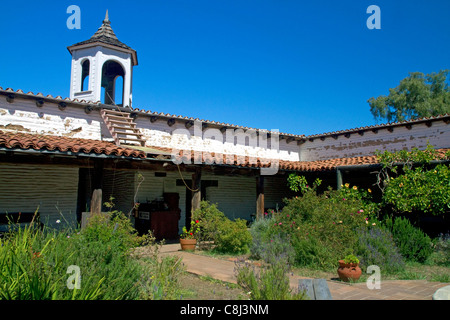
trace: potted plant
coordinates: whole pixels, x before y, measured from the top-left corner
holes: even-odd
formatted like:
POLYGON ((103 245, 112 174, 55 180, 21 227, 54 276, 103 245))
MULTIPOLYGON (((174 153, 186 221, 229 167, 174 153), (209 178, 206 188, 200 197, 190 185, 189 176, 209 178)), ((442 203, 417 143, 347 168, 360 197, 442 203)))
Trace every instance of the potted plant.
POLYGON ((339 260, 339 267, 337 271, 340 279, 343 281, 348 282, 351 280, 355 281, 359 279, 362 273, 362 271, 360 267, 359 266, 359 259, 355 256, 352 254, 346 256, 343 260, 339 260))
POLYGON ((190 228, 188 231, 185 225, 182 230, 182 234, 180 236, 180 241, 181 249, 184 251, 194 251, 197 243, 197 241, 196 237, 199 231, 199 220, 195 220, 195 221, 191 220, 190 228))

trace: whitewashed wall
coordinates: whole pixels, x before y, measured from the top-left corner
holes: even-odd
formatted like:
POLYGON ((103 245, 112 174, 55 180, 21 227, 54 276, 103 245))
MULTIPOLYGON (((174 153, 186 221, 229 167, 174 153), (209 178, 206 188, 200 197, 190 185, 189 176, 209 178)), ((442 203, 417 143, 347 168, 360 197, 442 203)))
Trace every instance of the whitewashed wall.
MULTIPOLYGON (((183 121, 176 121, 174 125, 170 126, 167 124, 167 120, 159 119, 151 124, 149 117, 139 116, 136 120, 137 126, 143 134, 146 140, 146 145, 151 146, 167 147, 182 150, 189 149, 187 150, 202 151, 212 153, 217 153, 238 155, 259 158, 275 158, 284 160, 299 161, 299 147, 296 142, 287 143, 286 139, 281 139, 277 145, 271 146, 271 139, 263 140, 257 137, 252 140, 248 138, 243 141, 238 141, 235 137, 233 142, 227 142, 227 132, 222 133, 216 128, 208 128, 196 131, 195 125, 187 130, 183 121)), ((252 131, 243 130, 244 134, 252 131)))
MULTIPOLYGON (((153 146, 180 149, 187 149, 204 152, 229 154, 257 158, 273 158, 294 161, 299 161, 299 147, 296 142, 287 143, 285 139, 280 139, 277 145, 271 145, 271 139, 264 140, 257 137, 240 141, 234 137, 233 142, 227 142, 226 133, 221 133, 219 129, 208 128, 198 134, 194 131, 194 127, 186 129, 183 121, 176 122, 173 126, 169 126, 166 120, 160 119, 151 124, 150 117, 141 115, 136 120, 137 126, 145 136, 147 146, 153 146)), ((0 130, 11 130, 21 132, 39 134, 112 141, 112 138, 97 110, 86 115, 83 106, 79 107, 68 105, 64 110, 60 110, 57 103, 46 101, 42 107, 37 107, 34 99, 25 99, 17 96, 12 103, 8 103, 5 96, 0 96, 0 130)))
POLYGON ((377 134, 369 130, 364 132, 363 136, 356 132, 351 134, 348 139, 343 135, 339 135, 337 140, 330 136, 326 137, 323 141, 319 138, 314 138, 313 143, 308 140, 300 147, 300 161, 306 161, 323 160, 327 159, 373 155, 377 149, 381 151, 385 150, 390 151, 409 149, 416 147, 420 149, 425 149, 428 142, 436 148, 450 148, 450 126, 443 121, 433 121, 430 128, 425 123, 413 124, 411 129, 408 129, 404 126, 394 127, 392 133, 385 129, 380 129, 377 134))
POLYGON ((74 227, 76 223, 77 194, 78 186, 78 168, 65 166, 49 165, 29 165, 6 163, 0 164, 0 212, 34 212, 39 208, 41 216, 41 221, 51 226, 56 226, 56 220, 60 220, 64 223, 64 217, 74 227))
POLYGON ((98 112, 93 112, 86 114, 83 107, 73 107, 67 106, 65 110, 61 111, 56 103, 47 102, 41 107, 37 107, 34 99, 23 99, 16 97, 12 103, 8 103, 5 96, 0 96, 0 130, 11 130, 28 133, 47 135, 65 136, 66 137, 100 140, 102 132, 101 125, 103 122, 98 112))

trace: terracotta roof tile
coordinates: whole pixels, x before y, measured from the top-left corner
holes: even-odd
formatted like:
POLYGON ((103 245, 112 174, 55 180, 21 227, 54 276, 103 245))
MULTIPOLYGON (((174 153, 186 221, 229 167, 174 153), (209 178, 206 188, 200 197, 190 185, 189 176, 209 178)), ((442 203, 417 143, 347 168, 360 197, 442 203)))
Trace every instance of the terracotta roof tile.
POLYGON ((57 136, 31 134, 27 133, 19 133, 3 131, 0 131, 0 147, 11 149, 27 149, 42 150, 81 153, 89 154, 93 153, 98 154, 102 154, 114 156, 122 156, 134 158, 145 158, 146 156, 145 152, 127 147, 117 146, 113 142, 95 140, 74 138, 57 136))
MULTIPOLYGON (((117 146, 112 142, 56 136, 43 135, 24 133, 18 133, 0 130, 0 147, 11 149, 27 149, 82 153, 89 154, 93 153, 98 154, 104 154, 110 156, 123 156, 131 158, 147 158, 145 151, 136 149, 131 147, 117 146)), ((376 155, 313 161, 291 161, 267 159, 236 155, 224 154, 222 157, 222 164, 250 168, 268 168, 273 165, 278 167, 281 170, 308 172, 329 171, 333 170, 341 166, 377 164, 378 160, 376 155)), ((177 154, 192 162, 200 160, 204 164, 214 164, 216 159, 216 153, 176 150, 177 154)), ((168 148, 151 146, 149 149, 155 149, 164 152, 165 154, 172 153, 172 149, 168 148)), ((450 149, 438 149, 439 156, 443 157, 446 151, 450 149)))
MULTIPOLYGON (((267 159, 253 158, 247 156, 229 155, 223 155, 222 164, 236 166, 252 168, 267 168, 278 165, 279 169, 305 172, 330 171, 334 170, 338 167, 344 166, 363 165, 370 165, 379 163, 378 159, 376 155, 368 156, 351 157, 343 158, 337 158, 325 160, 309 161, 292 161, 267 159)), ((185 151, 177 150, 178 155, 185 157, 186 160, 190 158, 193 162, 195 159, 200 160, 199 154, 195 154, 194 151, 185 151)), ((201 162, 207 164, 212 164, 216 157, 214 153, 201 153, 201 162)), ((437 149, 439 156, 444 157, 446 151, 450 150, 450 149, 437 149)))

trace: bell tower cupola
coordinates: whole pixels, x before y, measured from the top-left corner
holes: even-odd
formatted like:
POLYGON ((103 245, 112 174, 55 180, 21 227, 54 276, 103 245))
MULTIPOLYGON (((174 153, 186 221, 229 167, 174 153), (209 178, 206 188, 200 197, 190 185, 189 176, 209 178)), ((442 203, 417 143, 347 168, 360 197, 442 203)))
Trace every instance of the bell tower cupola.
POLYGON ((70 99, 84 100, 127 107, 132 107, 132 81, 133 67, 138 64, 136 51, 118 40, 111 27, 111 23, 108 16, 108 11, 106 11, 106 15, 101 26, 90 39, 80 42, 68 47, 68 49, 72 56, 70 94, 70 99))

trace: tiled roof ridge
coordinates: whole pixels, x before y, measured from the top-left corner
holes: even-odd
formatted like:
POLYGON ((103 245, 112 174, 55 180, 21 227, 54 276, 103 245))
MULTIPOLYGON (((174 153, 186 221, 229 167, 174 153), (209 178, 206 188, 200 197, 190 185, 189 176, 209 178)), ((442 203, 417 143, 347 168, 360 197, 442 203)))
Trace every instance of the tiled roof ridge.
POLYGON ((7 92, 15 94, 19 94, 27 96, 30 96, 38 98, 45 98, 53 100, 57 100, 66 102, 83 104, 87 106, 92 105, 99 105, 102 103, 99 101, 84 100, 84 99, 80 100, 76 98, 74 99, 68 98, 70 97, 63 98, 59 94, 58 96, 54 96, 50 94, 45 95, 41 92, 35 93, 31 91, 30 91, 26 93, 21 89, 17 89, 15 92, 14 89, 10 88, 9 87, 4 89, 0 86, 0 91, 7 92))
MULTIPOLYGON (((144 114, 148 116, 157 116, 176 119, 181 120, 196 121, 200 121, 207 124, 217 125, 242 129, 259 131, 260 132, 275 133, 281 136, 288 136, 300 138, 304 138, 304 135, 299 135, 287 133, 277 132, 266 130, 242 126, 220 122, 196 118, 154 111, 135 108, 130 109, 121 108, 128 111, 127 112, 144 114)), ((61 96, 54 97, 50 94, 45 96, 40 92, 36 94, 30 91, 26 93, 23 90, 19 89, 15 91, 11 88, 3 89, 0 85, 0 92, 2 91, 6 92, 13 93, 40 98, 44 98, 68 102, 81 104, 87 106, 94 105, 98 106, 103 105, 99 100, 95 102, 87 100, 82 100, 66 98, 63 99, 61 96)), ((112 105, 109 107, 113 107, 112 105)))
POLYGON ((400 121, 384 123, 367 126, 341 130, 337 131, 322 133, 318 134, 314 134, 306 136, 306 139, 323 137, 326 136, 339 135, 347 133, 363 131, 378 129, 394 126, 398 126, 412 124, 419 122, 444 119, 444 118, 449 117, 450 119, 450 113, 446 113, 440 115, 425 117, 418 118, 400 121))
MULTIPOLYGON (((420 118, 390 123, 379 124, 356 128, 318 134, 308 135, 309 136, 288 133, 269 131, 269 130, 254 128, 215 121, 196 118, 148 110, 136 108, 132 108, 131 113, 135 112, 151 116, 157 116, 181 120, 196 121, 200 121, 203 123, 228 127, 237 128, 248 130, 255 130, 260 132, 275 133, 281 136, 285 136, 303 139, 304 140, 343 134, 355 132, 372 130, 385 128, 395 126, 399 126, 417 123, 420 122, 438 120, 449 118, 450 120, 450 114, 447 113, 440 115, 420 118)), ((86 106, 95 105, 99 106, 103 104, 99 101, 94 101, 64 98, 60 96, 53 97, 53 96, 49 94, 45 96, 40 92, 36 94, 30 91, 26 93, 23 90, 19 89, 15 91, 11 88, 3 89, 0 85, 0 91, 25 95, 39 98, 43 98, 81 104, 86 106)))
MULTIPOLYGON (((190 150, 181 150, 173 148, 175 150, 174 155, 177 155, 186 160, 196 161, 200 161, 205 164, 211 164, 218 160, 217 156, 222 155, 222 164, 236 166, 255 168, 268 168, 274 165, 283 170, 301 171, 305 172, 312 171, 327 171, 334 170, 339 167, 363 165, 374 165, 379 164, 378 157, 377 155, 373 155, 346 157, 309 161, 297 161, 274 159, 263 158, 232 154, 224 154, 212 152, 205 152, 190 150)), ((441 159, 445 157, 445 153, 450 150, 450 148, 441 148, 439 149, 435 149, 441 159)), ((174 152, 172 150, 168 152, 174 152)))

